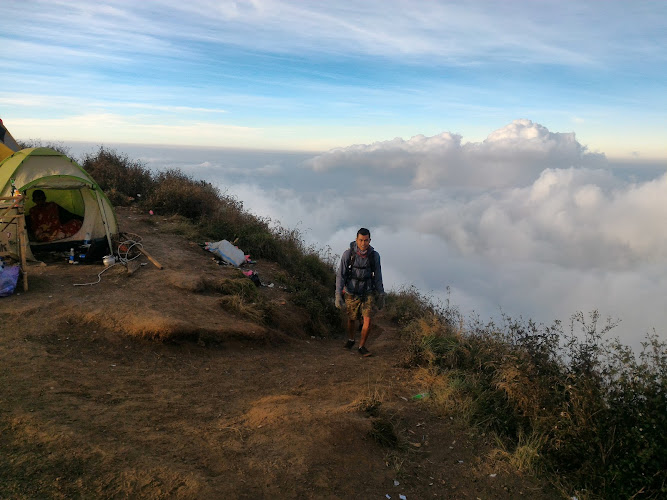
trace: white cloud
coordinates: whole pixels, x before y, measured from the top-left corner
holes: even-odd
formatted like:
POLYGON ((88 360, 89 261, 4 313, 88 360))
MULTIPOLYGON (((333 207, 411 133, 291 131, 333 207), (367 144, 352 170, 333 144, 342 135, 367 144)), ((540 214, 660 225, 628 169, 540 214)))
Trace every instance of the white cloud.
POLYGON ((543 169, 551 167, 579 167, 602 166, 605 162, 604 155, 589 153, 586 148, 577 142, 574 133, 553 133, 544 127, 529 120, 520 119, 492 133, 481 143, 462 143, 459 135, 444 133, 432 137, 416 136, 406 141, 399 138, 388 141, 334 149, 307 162, 316 172, 334 168, 369 168, 384 173, 388 170, 401 170, 409 174, 415 187, 438 189, 441 185, 483 188, 500 188, 531 182, 543 169))
POLYGON ((471 195, 464 200, 450 200, 427 206, 435 198, 447 200, 447 191, 440 191, 421 205, 421 212, 414 215, 414 223, 422 231, 439 235, 452 244, 462 255, 480 255, 499 264, 507 260, 553 263, 565 268, 584 269, 596 268, 626 270, 641 264, 662 261, 667 237, 664 232, 655 230, 667 214, 667 200, 661 195, 667 188, 667 175, 643 184, 626 184, 607 171, 569 168, 559 169, 545 169, 531 185, 471 195))

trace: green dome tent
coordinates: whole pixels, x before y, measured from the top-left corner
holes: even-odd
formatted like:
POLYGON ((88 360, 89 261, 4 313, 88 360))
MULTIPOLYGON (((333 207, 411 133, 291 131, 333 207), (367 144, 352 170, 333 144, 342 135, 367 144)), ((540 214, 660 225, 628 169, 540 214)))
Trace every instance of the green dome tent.
MULTIPOLYGON (((108 248, 112 248, 111 238, 118 233, 117 220, 112 206, 105 194, 86 171, 74 161, 65 155, 49 148, 28 148, 14 153, 0 162, 0 197, 11 197, 15 188, 25 197, 24 211, 28 215, 33 205, 31 193, 38 189, 44 191, 48 201, 53 201, 68 211, 84 218, 80 230, 72 236, 52 242, 41 243, 30 241, 30 247, 34 251, 43 246, 56 244, 60 247, 75 246, 83 241, 88 234, 92 241, 100 240, 108 242, 108 248)), ((7 246, 18 240, 17 235, 12 233, 12 229, 5 229, 0 234, 0 246, 7 246)), ((28 259, 33 259, 33 255, 28 255, 28 259)))

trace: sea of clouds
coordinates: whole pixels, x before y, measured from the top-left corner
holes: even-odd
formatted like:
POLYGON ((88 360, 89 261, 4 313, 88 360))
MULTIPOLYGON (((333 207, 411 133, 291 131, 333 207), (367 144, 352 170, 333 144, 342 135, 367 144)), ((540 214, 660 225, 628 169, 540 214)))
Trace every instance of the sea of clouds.
POLYGON ((117 145, 118 150, 146 163, 151 169, 179 168, 196 178, 208 180, 242 201, 247 210, 288 227, 300 229, 307 242, 340 254, 354 238, 360 226, 371 229, 373 246, 381 253, 385 286, 391 290, 410 284, 440 300, 448 299, 466 315, 473 313, 483 319, 498 319, 502 313, 549 324, 558 319, 568 325, 572 313, 599 310, 602 316, 621 321, 611 334, 637 350, 646 334, 655 330, 664 340, 667 316, 663 295, 667 287, 667 165, 633 164, 621 165, 609 161, 604 154, 591 152, 578 142, 574 133, 557 133, 529 120, 516 120, 479 142, 463 142, 460 135, 447 132, 432 137, 418 136, 339 148, 319 154, 117 145))

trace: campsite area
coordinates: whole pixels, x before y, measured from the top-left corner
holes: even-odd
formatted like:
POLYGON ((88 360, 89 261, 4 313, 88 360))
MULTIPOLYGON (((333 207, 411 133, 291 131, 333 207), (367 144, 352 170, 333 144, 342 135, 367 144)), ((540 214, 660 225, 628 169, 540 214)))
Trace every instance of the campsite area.
MULTIPOLYGON (((412 398, 423 391, 418 369, 407 366, 399 329, 380 314, 368 346, 375 356, 366 359, 343 348, 343 328, 336 338, 304 333, 305 311, 291 303, 288 288, 262 286, 259 291, 272 306, 274 320, 271 327, 221 308, 221 294, 204 283, 231 278, 244 278, 236 268, 218 265, 200 244, 170 230, 175 220, 147 214, 136 208, 118 207, 119 230, 139 236, 146 250, 164 267, 159 269, 142 255, 130 272, 119 264, 99 276, 102 264, 68 265, 65 257, 28 268, 29 289, 0 300, 0 498, 322 498, 399 499, 448 498, 457 499, 562 498, 547 485, 514 470, 493 451, 497 446, 491 440, 431 411, 428 399, 412 398)), ((275 283, 282 270, 270 261, 259 260, 252 266, 264 284, 275 283)))

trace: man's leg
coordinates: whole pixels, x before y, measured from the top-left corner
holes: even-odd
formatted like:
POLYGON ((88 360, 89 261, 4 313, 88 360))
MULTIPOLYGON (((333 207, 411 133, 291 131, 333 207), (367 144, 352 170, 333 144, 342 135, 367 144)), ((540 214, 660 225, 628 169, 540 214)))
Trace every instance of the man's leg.
POLYGON ((363 320, 361 331, 361 338, 358 351, 364 356, 370 356, 371 354, 365 346, 367 340, 370 332, 371 321, 373 302, 372 296, 368 294, 368 296, 364 298, 361 307, 361 312, 363 320))
POLYGON ((355 343, 356 335, 356 318, 358 314, 360 304, 358 298, 354 297, 349 294, 345 294, 345 299, 347 318, 347 323, 348 339, 345 344, 344 347, 350 350, 355 343))
POLYGON ((363 318, 363 324, 361 332, 361 339, 359 344, 359 348, 365 346, 366 341, 368 337, 369 332, 371 323, 371 318, 367 316, 363 318))
POLYGON ((348 337, 350 340, 354 340, 356 336, 356 321, 353 319, 348 317, 347 324, 348 337))

